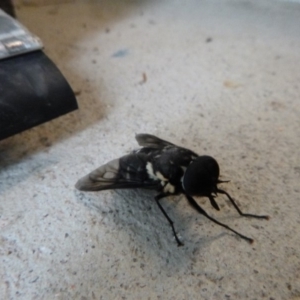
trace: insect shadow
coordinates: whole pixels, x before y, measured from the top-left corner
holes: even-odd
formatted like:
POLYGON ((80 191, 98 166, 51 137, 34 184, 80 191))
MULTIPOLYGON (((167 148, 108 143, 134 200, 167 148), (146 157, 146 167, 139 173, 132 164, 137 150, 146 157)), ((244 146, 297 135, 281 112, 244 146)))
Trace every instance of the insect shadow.
MULTIPOLYGON (((121 252, 125 251, 132 260, 137 260, 139 264, 133 263, 134 267, 138 266, 145 269, 149 268, 149 261, 156 270, 160 270, 170 276, 177 273, 180 269, 186 269, 188 265, 190 269, 197 268, 198 272, 204 272, 202 268, 207 263, 205 256, 214 243, 226 236, 233 236, 224 229, 215 230, 218 226, 213 225, 203 216, 195 214, 194 210, 188 207, 183 196, 171 197, 161 202, 171 218, 176 219, 176 229, 185 244, 185 247, 179 247, 175 242, 175 238, 169 229, 169 225, 167 221, 161 213, 153 198, 153 191, 134 189, 136 190, 109 191, 102 193, 83 193, 76 191, 76 197, 78 202, 83 205, 90 211, 91 219, 96 217, 99 228, 99 235, 102 235, 103 248, 97 247, 98 251, 105 251, 105 243, 114 244, 121 252), (214 226, 214 234, 210 233, 211 226, 214 226), (103 225, 107 229, 101 228, 103 225)), ((115 256, 118 251, 110 255, 115 256)))
POLYGON ((199 232, 195 227, 195 222, 199 223, 196 227, 211 226, 209 221, 203 216, 195 214, 193 209, 185 209, 186 204, 182 196, 174 196, 164 200, 163 204, 165 209, 168 213, 176 222, 176 229, 182 236, 185 241, 185 247, 177 247, 174 236, 170 232, 168 223, 157 206, 153 198, 154 192, 149 190, 135 189, 133 190, 124 190, 108 191, 105 193, 84 193, 76 191, 76 197, 79 202, 83 203, 86 207, 97 215, 99 219, 104 220, 107 226, 117 227, 117 230, 128 236, 124 239, 129 242, 128 244, 129 248, 140 248, 152 252, 151 256, 160 257, 166 256, 166 260, 170 260, 174 259, 174 264, 178 265, 178 259, 182 262, 182 255, 187 258, 192 257, 207 247, 216 240, 226 235, 231 234, 221 230, 220 234, 205 236, 204 231, 199 232), (165 254, 162 254, 162 249, 164 249, 165 254))

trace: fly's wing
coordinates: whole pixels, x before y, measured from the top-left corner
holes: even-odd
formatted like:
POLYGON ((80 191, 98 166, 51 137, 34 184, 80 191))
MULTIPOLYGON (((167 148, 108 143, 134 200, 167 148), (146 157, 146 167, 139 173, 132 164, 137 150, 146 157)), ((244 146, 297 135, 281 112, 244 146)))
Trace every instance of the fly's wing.
POLYGON ((175 146, 175 145, 167 141, 161 139, 153 135, 147 134, 137 134, 136 137, 135 137, 139 145, 143 147, 156 148, 162 148, 168 146, 175 146))
POLYGON ((146 169, 146 162, 145 157, 141 154, 133 153, 122 157, 118 159, 113 160, 103 165, 82 178, 78 180, 75 186, 78 190, 87 191, 97 191, 111 189, 138 188, 145 188, 156 189, 159 183, 148 177, 149 176, 146 169))
POLYGON ((78 180, 78 181, 75 186, 78 190, 87 191, 95 191, 100 190, 107 189, 115 183, 118 176, 119 164, 119 159, 115 159, 101 166, 93 171, 87 175, 78 180))

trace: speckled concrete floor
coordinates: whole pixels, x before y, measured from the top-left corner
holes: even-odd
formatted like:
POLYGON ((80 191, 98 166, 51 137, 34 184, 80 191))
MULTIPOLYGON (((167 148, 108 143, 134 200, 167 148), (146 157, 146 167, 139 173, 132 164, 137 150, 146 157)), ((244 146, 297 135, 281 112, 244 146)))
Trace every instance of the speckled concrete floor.
POLYGON ((17 12, 21 22, 44 40, 46 52, 63 72, 78 95, 80 110, 18 135, 0 142, 0 279, 0 299, 284 299, 300 299, 300 234, 299 225, 300 203, 300 117, 300 4, 271 1, 185 1, 106 1, 90 4, 70 4, 42 7, 20 7, 17 12), (197 199, 210 214, 245 234, 256 239, 252 246, 204 218, 190 208, 183 197, 175 197, 161 202, 172 218, 185 246, 177 247, 168 224, 154 202, 151 191, 108 191, 100 193, 79 193, 73 188, 77 179, 101 164, 137 147, 134 136, 138 132, 148 132, 193 149, 200 154, 210 154, 219 160, 223 177, 232 181, 225 185, 244 211, 271 215, 271 221, 260 221, 240 218, 224 197, 218 197, 221 212, 214 211, 205 199, 197 199))

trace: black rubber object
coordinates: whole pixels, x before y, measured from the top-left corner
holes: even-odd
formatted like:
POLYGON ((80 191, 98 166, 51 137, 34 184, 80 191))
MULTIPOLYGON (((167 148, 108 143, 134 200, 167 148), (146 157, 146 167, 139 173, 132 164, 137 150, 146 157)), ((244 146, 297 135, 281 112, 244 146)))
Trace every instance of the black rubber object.
POLYGON ((30 128, 77 109, 78 107, 74 93, 68 83, 60 72, 50 59, 41 51, 38 51, 14 57, 0 61, 0 140, 30 128))

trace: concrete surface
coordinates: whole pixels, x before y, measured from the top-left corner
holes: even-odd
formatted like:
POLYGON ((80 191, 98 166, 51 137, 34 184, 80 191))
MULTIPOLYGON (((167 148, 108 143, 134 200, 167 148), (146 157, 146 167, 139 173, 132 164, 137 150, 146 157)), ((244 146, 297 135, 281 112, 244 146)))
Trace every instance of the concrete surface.
POLYGON ((191 0, 135 1, 102 1, 42 7, 19 7, 17 13, 22 23, 43 39, 46 52, 63 72, 77 93, 80 110, 8 139, 0 142, 0 279, 0 299, 290 299, 300 299, 300 232, 299 227, 300 201, 300 117, 300 50, 300 3, 269 1, 205 1, 191 0), (255 238, 255 243, 251 245, 199 215, 189 207, 183 197, 166 198, 162 203, 172 218, 185 246, 178 249, 168 224, 154 202, 151 191, 109 191, 98 193, 81 193, 74 190, 76 180, 96 167, 137 147, 134 136, 138 132, 148 132, 192 149, 200 154, 210 154, 220 162, 222 178, 232 180, 224 186, 238 202, 243 211, 271 215, 270 222, 241 218, 224 197, 217 197, 222 209, 219 213, 212 208, 206 199, 198 199, 208 213, 246 235, 255 238))

